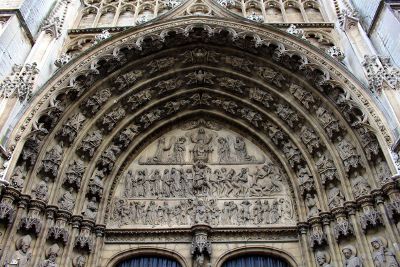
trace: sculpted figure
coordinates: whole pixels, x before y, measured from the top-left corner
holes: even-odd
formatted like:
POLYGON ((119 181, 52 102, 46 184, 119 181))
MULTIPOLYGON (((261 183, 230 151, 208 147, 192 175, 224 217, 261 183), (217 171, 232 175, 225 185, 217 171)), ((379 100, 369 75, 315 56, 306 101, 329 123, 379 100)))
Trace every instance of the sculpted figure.
POLYGON ((236 196, 245 196, 248 190, 247 186, 248 180, 248 168, 242 168, 240 172, 241 173, 239 173, 233 177, 233 180, 232 185, 236 191, 234 194, 236 196))
POLYGON ((333 184, 331 183, 328 190, 328 205, 330 209, 332 209, 336 207, 343 206, 345 199, 340 189, 333 184))
POLYGON ((263 219, 263 209, 262 205, 261 200, 259 200, 259 199, 255 201, 255 205, 253 207, 253 216, 254 224, 258 224, 262 223, 263 219))
POLYGON ((218 195, 218 190, 219 188, 218 183, 220 179, 221 174, 219 169, 216 169, 212 175, 210 175, 209 180, 210 187, 211 191, 211 194, 215 196, 218 195))
POLYGON ((319 207, 318 201, 316 197, 311 195, 310 193, 307 193, 305 200, 306 206, 308 207, 309 213, 308 212, 309 217, 316 216, 318 216, 320 210, 319 207))
POLYGON ((20 191, 22 190, 24 182, 25 176, 23 172, 23 167, 21 166, 17 166, 14 170, 14 172, 11 178, 10 177, 11 185, 11 186, 20 191))
POLYGON ((170 178, 170 173, 169 169, 165 169, 162 178, 162 188, 163 196, 165 197, 169 197, 171 196, 171 192, 170 185, 171 187, 170 178))
POLYGON ((369 194, 371 190, 371 187, 368 182, 366 178, 362 176, 356 171, 354 174, 355 178, 352 179, 351 182, 353 190, 355 197, 358 197, 369 194))
POLYGON ((122 225, 124 225, 128 224, 129 220, 130 211, 128 206, 126 202, 122 199, 116 200, 113 212, 113 217, 115 221, 122 225))
POLYGON ((73 188, 69 188, 60 198, 58 202, 59 206, 59 208, 65 210, 70 211, 74 208, 75 200, 75 199, 72 193, 73 192, 73 188))
POLYGON ((240 204, 241 208, 241 217, 240 217, 242 224, 246 224, 250 222, 251 218, 250 210, 250 206, 253 205, 247 200, 245 200, 240 204))
POLYGON ((273 224, 277 223, 280 218, 279 209, 279 204, 278 200, 275 199, 271 207, 270 214, 270 223, 273 224))
POLYGON ((394 253, 388 249, 387 250, 387 245, 385 241, 382 237, 378 236, 379 237, 375 237, 371 240, 371 244, 373 249, 373 256, 374 266, 377 267, 396 267, 400 266, 396 258, 394 253))
POLYGON ((237 162, 244 162, 253 161, 255 160, 254 156, 252 156, 248 155, 246 144, 242 136, 237 136, 235 140, 234 146, 237 162))
POLYGON ((270 220, 271 216, 270 217, 271 213, 271 208, 269 204, 268 200, 264 200, 263 207, 263 217, 264 217, 263 219, 266 224, 270 224, 271 222, 271 218, 270 220))
POLYGON ((282 191, 281 173, 277 167, 270 163, 263 166, 262 168, 256 167, 256 172, 250 176, 252 176, 254 182, 250 189, 251 194, 257 196, 262 196, 268 194, 266 193, 278 192, 282 191))
POLYGON ((83 212, 84 216, 88 218, 89 219, 95 220, 97 213, 98 209, 98 205, 97 202, 96 197, 92 197, 89 201, 86 207, 86 210, 83 212))
POLYGON ((129 170, 125 177, 125 181, 124 196, 128 198, 134 196, 134 186, 136 183, 135 179, 135 175, 133 174, 132 170, 129 170))
POLYGON ((149 224, 154 226, 156 224, 157 216, 157 207, 154 201, 151 201, 149 205, 148 206, 146 216, 146 224, 149 224))
POLYGON ((349 246, 345 246, 342 250, 342 252, 345 258, 344 265, 344 267, 363 267, 363 264, 361 258, 357 257, 356 250, 352 245, 347 245, 349 246))
POLYGON ((174 143, 173 147, 173 151, 172 155, 171 160, 173 163, 184 163, 185 159, 185 155, 186 147, 185 149, 186 138, 182 137, 179 137, 174 143))
POLYGON ((170 181, 171 185, 170 187, 172 195, 176 197, 180 195, 181 195, 180 177, 181 176, 179 170, 175 169, 177 168, 172 168, 170 174, 170 181))
POLYGON ((47 201, 48 199, 48 186, 46 182, 42 180, 35 186, 35 187, 32 191, 37 199, 44 201, 47 201))
POLYGON ((200 199, 197 204, 196 206, 195 213, 195 223, 201 224, 202 223, 208 223, 207 208, 204 203, 203 200, 200 199))
POLYGON ((166 157, 165 153, 170 150, 171 146, 170 144, 169 147, 166 143, 165 137, 161 137, 158 141, 156 151, 152 159, 153 162, 164 162, 166 157))
POLYGON ((210 188, 209 187, 209 183, 208 185, 207 179, 211 174, 211 169, 207 166, 202 161, 198 161, 193 165, 194 175, 194 182, 193 189, 195 194, 204 194, 208 192, 210 188))
POLYGON ((146 178, 147 174, 147 170, 145 169, 141 169, 143 170, 138 170, 136 174, 137 179, 136 182, 136 187, 134 187, 134 192, 133 196, 144 197, 147 192, 146 193, 145 186, 146 178))
POLYGON ((186 168, 186 172, 185 175, 186 181, 188 188, 188 192, 191 197, 193 194, 194 177, 193 170, 192 168, 188 168, 187 170, 186 168))
POLYGON ((46 250, 46 260, 45 260, 38 266, 41 267, 56 267, 58 266, 56 262, 56 260, 58 256, 60 251, 60 247, 56 244, 54 244, 46 250))
POLYGON ((46 152, 46 154, 42 162, 42 171, 54 177, 57 175, 58 169, 59 166, 62 160, 63 148, 62 149, 63 144, 61 141, 60 144, 56 144, 50 151, 46 152))
POLYGON ((293 218, 292 203, 287 199, 283 199, 282 197, 279 201, 281 208, 281 220, 284 222, 293 222, 293 218))
POLYGON ((330 257, 328 253, 323 251, 318 251, 316 254, 316 261, 318 266, 325 267, 334 267, 330 264, 330 257))
POLYGON ((24 267, 28 267, 31 260, 31 256, 32 256, 31 252, 29 252, 30 244, 31 246, 32 239, 30 235, 25 235, 18 239, 16 243, 16 249, 17 249, 12 255, 10 261, 9 259, 9 264, 13 264, 15 266, 24 267))
POLYGON ((219 137, 217 141, 218 143, 218 159, 219 163, 227 163, 231 161, 231 155, 229 139, 224 137, 219 137))
POLYGON ((212 139, 213 141, 213 136, 210 134, 206 134, 204 128, 199 128, 197 132, 197 134, 191 134, 190 137, 191 141, 195 144, 192 151, 193 155, 193 161, 195 162, 199 161, 208 162, 209 158, 209 155, 213 150, 211 143, 212 139))
POLYGON ((84 267, 86 263, 86 257, 81 255, 79 255, 74 258, 72 262, 73 266, 74 267, 84 267))

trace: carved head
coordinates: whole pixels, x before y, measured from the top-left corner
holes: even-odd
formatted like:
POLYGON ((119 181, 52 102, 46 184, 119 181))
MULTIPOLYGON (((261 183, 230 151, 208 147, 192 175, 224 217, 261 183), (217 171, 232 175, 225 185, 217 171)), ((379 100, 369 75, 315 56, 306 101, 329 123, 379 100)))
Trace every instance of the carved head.
POLYGON ((349 259, 356 255, 356 252, 355 248, 351 245, 347 245, 349 246, 345 246, 342 250, 342 252, 346 259, 349 259))
POLYGON ((17 250, 21 250, 23 253, 27 253, 31 243, 32 239, 30 235, 24 235, 26 236, 22 236, 19 240, 18 238, 16 245, 17 250))
POLYGON ((378 250, 385 247, 384 240, 383 241, 382 237, 374 237, 373 239, 372 237, 371 243, 372 247, 376 250, 378 250))
POLYGON ((316 254, 316 260, 319 266, 323 266, 326 262, 327 264, 329 260, 329 258, 326 252, 322 251, 318 251, 316 254))

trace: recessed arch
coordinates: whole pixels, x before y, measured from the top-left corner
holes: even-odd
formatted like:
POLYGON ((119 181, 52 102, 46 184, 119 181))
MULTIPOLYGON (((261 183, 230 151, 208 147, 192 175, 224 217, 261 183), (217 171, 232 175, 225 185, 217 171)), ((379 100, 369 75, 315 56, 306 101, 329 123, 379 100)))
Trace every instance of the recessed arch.
MULTIPOLYGON (((390 160, 388 145, 392 139, 385 126, 385 119, 363 87, 337 62, 302 41, 267 27, 239 23, 225 19, 188 17, 178 19, 174 27, 160 21, 158 28, 146 25, 140 27, 148 31, 144 36, 136 36, 135 29, 119 34, 87 50, 60 70, 29 103, 34 107, 25 110, 26 120, 21 120, 12 134, 10 146, 16 156, 11 160, 8 177, 19 167, 24 168, 25 182, 22 193, 36 197, 31 189, 44 181, 48 183, 48 199, 42 199, 44 205, 59 206, 66 189, 64 179, 69 173, 70 163, 83 159, 84 170, 81 174, 80 187, 74 188, 75 206, 70 212, 81 235, 110 230, 104 225, 112 192, 129 159, 145 146, 144 139, 150 142, 157 136, 156 131, 173 124, 175 120, 197 115, 222 119, 240 129, 272 151, 289 175, 292 182, 299 216, 299 228, 323 232, 321 220, 330 215, 336 220, 336 212, 344 210, 344 201, 372 202, 373 196, 369 195, 360 200, 351 191, 350 181, 359 179, 356 170, 368 179, 371 189, 378 189, 391 179, 391 171, 394 167, 390 160), (85 213, 90 200, 89 186, 96 170, 105 169, 103 194, 98 199, 99 211, 90 219, 85 213), (314 149, 331 158, 333 166, 340 177, 332 182, 323 181, 317 162, 322 158, 314 149), (102 139, 90 157, 82 156, 80 149, 85 137, 99 130, 102 139), (130 140, 126 145, 119 140, 124 130, 136 124, 140 124, 142 137, 130 140), (178 75, 184 83, 161 95, 158 90, 178 75), (319 200, 321 206, 313 211, 305 204, 307 192, 319 200), (301 135, 305 132, 312 136, 311 130, 324 147, 317 148, 301 135), (333 184, 340 203, 336 206, 330 206, 332 193, 325 184, 333 184), (206 94, 217 101, 209 105, 193 103, 206 94), (270 129, 262 129, 262 123, 277 124, 274 129, 283 136, 277 138, 270 129), (89 101, 98 103, 99 108, 91 114, 85 110, 89 101), (147 115, 157 109, 167 115, 154 119, 147 115), (383 179, 376 173, 382 162, 386 167, 383 179), (80 113, 86 118, 79 128, 74 124, 80 113), (181 108, 176 101, 191 101, 189 109, 181 108), (312 176, 313 183, 303 184, 302 176, 312 176), (147 101, 146 88, 153 89, 151 100, 147 101), (119 151, 107 158, 112 147, 117 146, 119 151), (338 130, 328 127, 339 122, 338 130), (352 156, 343 155, 345 148, 352 156), (97 92, 110 91, 101 96, 97 92), (321 122, 321 117, 332 119, 321 122), (298 157, 295 161, 289 151, 298 157), (27 156, 32 164, 25 163, 27 156), (267 104, 269 96, 274 100, 267 104), (139 103, 138 109, 131 107, 139 103), (186 53, 177 53, 178 49, 186 53), (260 95, 254 96, 256 90, 260 95)), ((21 197, 21 192, 11 187, 15 202, 21 197)), ((324 246, 317 239, 311 246, 324 246)), ((293 234, 294 226, 286 230, 293 234)))
POLYGON ((166 249, 161 249, 154 247, 147 246, 149 247, 137 249, 130 249, 117 253, 111 257, 111 259, 107 262, 105 266, 110 267, 116 267, 118 263, 131 258, 143 256, 156 256, 174 260, 178 262, 182 267, 186 267, 189 266, 186 259, 180 254, 178 252, 166 249))
POLYGON ((249 247, 234 249, 227 252, 217 259, 216 263, 216 267, 222 267, 224 263, 231 259, 238 257, 249 255, 271 256, 276 258, 281 259, 290 265, 290 267, 295 267, 299 266, 295 259, 286 252, 272 247, 266 246, 247 246, 249 247))

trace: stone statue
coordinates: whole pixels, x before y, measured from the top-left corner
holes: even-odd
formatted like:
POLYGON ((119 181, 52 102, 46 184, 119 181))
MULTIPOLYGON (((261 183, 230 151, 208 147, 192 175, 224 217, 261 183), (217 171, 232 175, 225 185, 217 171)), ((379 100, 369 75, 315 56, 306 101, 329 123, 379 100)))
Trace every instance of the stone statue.
POLYGON ((14 172, 10 179, 11 183, 11 186, 18 190, 19 191, 20 191, 24 188, 23 187, 25 176, 23 170, 23 166, 17 166, 16 168, 15 166, 14 172))
POLYGON ((255 160, 254 156, 252 156, 248 155, 246 144, 242 136, 237 136, 234 143, 234 148, 237 162, 246 162, 253 161, 255 160))
POLYGON ((351 182, 353 190, 353 192, 356 198, 361 196, 369 194, 371 190, 371 187, 368 182, 366 178, 362 176, 356 171, 354 174, 355 178, 352 179, 351 182))
POLYGON ((328 205, 330 209, 331 209, 342 206, 345 200, 343 194, 339 188, 334 185, 335 184, 330 183, 328 190, 328 205))
POLYGON ((165 137, 162 137, 158 140, 156 152, 151 160, 153 162, 164 162, 166 157, 165 153, 170 150, 171 146, 170 144, 169 147, 166 143, 166 141, 165 137))
POLYGON ((345 258, 344 264, 344 267, 363 267, 363 263, 361 259, 362 258, 355 256, 357 255, 355 247, 351 245, 348 245, 342 248, 342 252, 345 258))
POLYGON ((379 236, 377 237, 372 238, 371 243, 373 250, 373 258, 374 266, 377 267, 396 267, 400 266, 396 258, 394 253, 387 248, 386 240, 379 236))
POLYGON ((96 218, 97 213, 98 209, 98 206, 96 197, 92 197, 88 202, 88 203, 84 212, 83 211, 84 216, 88 218, 89 219, 95 220, 96 218))
POLYGON ((41 267, 56 267, 58 266, 56 262, 56 260, 58 256, 60 251, 60 247, 56 244, 54 244, 48 248, 45 255, 46 256, 46 260, 45 260, 38 266, 41 267))
POLYGON ((47 181, 45 181, 41 180, 34 188, 32 191, 33 192, 36 199, 41 200, 46 202, 48 199, 48 188, 47 181))
POLYGON ((186 147, 185 149, 186 138, 181 136, 175 141, 173 145, 173 149, 170 161, 173 163, 184 163, 185 161, 185 155, 186 147))
POLYGON ((328 253, 324 251, 318 251, 316 254, 316 261, 318 266, 323 267, 334 267, 330 264, 330 257, 328 253))
POLYGON ((191 142, 195 144, 192 151, 193 155, 193 161, 195 162, 199 161, 208 162, 209 159, 209 155, 213 150, 211 143, 214 137, 210 134, 206 134, 205 129, 203 128, 199 128, 197 132, 197 134, 191 134, 190 136, 191 142))
POLYGON ((9 264, 13 264, 15 266, 24 267, 28 267, 32 256, 31 252, 28 251, 31 245, 32 239, 30 235, 26 235, 19 238, 16 243, 16 249, 17 249, 12 255, 10 261, 9 259, 9 264))
POLYGON ((228 137, 219 137, 217 141, 218 143, 218 151, 217 149, 218 157, 218 162, 221 163, 227 163, 232 161, 231 156, 230 145, 228 137))
POLYGON ((201 161, 197 161, 193 166, 194 175, 194 179, 193 190, 194 194, 206 194, 209 190, 210 189, 209 185, 207 181, 207 177, 211 176, 211 169, 207 166, 201 161))
POLYGON ((81 255, 78 255, 80 256, 76 256, 73 260, 72 263, 73 267, 84 267, 86 263, 86 257, 81 255))
POLYGON ((75 200, 75 199, 72 193, 73 193, 73 189, 71 186, 60 198, 58 202, 59 206, 59 208, 65 210, 70 211, 74 208, 75 200))
POLYGON ((265 164, 261 169, 256 166, 256 172, 250 175, 253 177, 253 184, 249 190, 252 195, 257 196, 263 196, 269 193, 282 191, 283 185, 281 181, 281 174, 278 168, 272 164, 265 164))
POLYGON ((310 193, 307 193, 305 200, 306 206, 308 207, 309 213, 308 212, 309 217, 318 216, 320 210, 319 207, 318 201, 316 197, 311 195, 310 193))
POLYGON ((134 175, 132 170, 129 170, 126 175, 125 177, 125 181, 124 196, 128 198, 134 196, 133 191, 134 190, 133 188, 136 183, 135 179, 135 175, 134 175))

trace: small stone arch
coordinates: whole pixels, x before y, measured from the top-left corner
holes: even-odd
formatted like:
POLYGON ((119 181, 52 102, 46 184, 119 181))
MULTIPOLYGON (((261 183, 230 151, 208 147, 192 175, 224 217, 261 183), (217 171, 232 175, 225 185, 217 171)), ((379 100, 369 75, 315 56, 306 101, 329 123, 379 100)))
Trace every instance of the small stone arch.
POLYGON ((145 256, 149 256, 149 255, 153 256, 162 257, 174 260, 178 262, 182 267, 190 266, 184 256, 179 253, 178 252, 166 249, 161 249, 153 247, 148 247, 146 248, 134 249, 130 249, 122 251, 112 256, 108 262, 103 266, 110 267, 115 267, 119 263, 125 260, 136 257, 145 256))
POLYGON ((295 267, 299 266, 294 257, 290 255, 286 252, 282 250, 274 248, 267 246, 256 246, 250 247, 240 248, 234 249, 227 252, 218 258, 215 265, 217 267, 222 267, 224 263, 231 259, 242 256, 250 255, 271 256, 276 257, 288 263, 290 267, 295 267))

